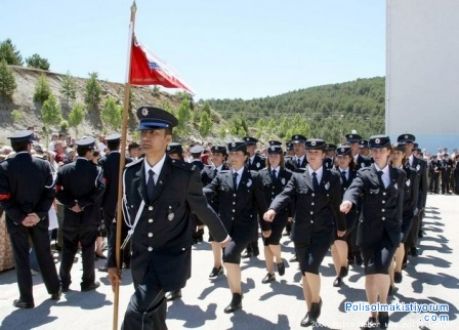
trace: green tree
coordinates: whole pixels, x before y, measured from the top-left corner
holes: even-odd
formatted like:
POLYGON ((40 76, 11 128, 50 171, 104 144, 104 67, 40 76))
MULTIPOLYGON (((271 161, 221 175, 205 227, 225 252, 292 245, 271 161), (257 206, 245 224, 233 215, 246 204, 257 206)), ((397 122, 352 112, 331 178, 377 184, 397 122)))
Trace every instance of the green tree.
POLYGON ((208 136, 212 128, 212 122, 210 117, 208 113, 203 111, 201 114, 200 124, 199 125, 199 131, 202 137, 204 138, 208 136))
POLYGON ((75 131, 75 136, 77 139, 78 135, 78 127, 83 121, 85 117, 86 113, 85 108, 84 110, 84 105, 80 103, 77 103, 73 105, 72 109, 69 114, 67 119, 69 126, 69 127, 73 127, 75 131))
POLYGON ((121 105, 117 104, 116 100, 112 96, 108 96, 105 101, 101 111, 101 119, 104 125, 111 129, 119 129, 121 125, 122 121, 122 113, 123 109, 121 105))
POLYGON ((22 57, 19 51, 17 51, 11 40, 12 39, 7 39, 0 43, 0 61, 5 60, 7 64, 12 65, 17 65, 21 66, 23 64, 22 57))
POLYGON ((85 90, 85 96, 84 94, 85 103, 89 112, 93 111, 97 109, 100 101, 100 97, 102 89, 97 79, 98 75, 98 74, 94 72, 89 74, 90 78, 86 81, 85 90))
POLYGON ((5 60, 1 60, 0 63, 0 95, 1 97, 5 97, 6 99, 11 100, 14 92, 17 86, 16 85, 14 75, 12 71, 8 66, 5 60))
POLYGON ((60 131, 63 133, 67 133, 69 126, 69 124, 67 120, 61 120, 60 125, 59 123, 60 129, 60 131))
POLYGON ((16 109, 11 112, 11 118, 13 122, 13 123, 17 124, 21 122, 24 118, 24 117, 23 113, 16 109))
POLYGON ((61 108, 56 99, 54 95, 50 94, 47 100, 43 104, 41 111, 41 119, 43 123, 44 131, 46 138, 46 145, 48 145, 48 137, 50 130, 51 126, 56 126, 60 124, 62 120, 62 113, 61 108))
POLYGON ((67 74, 63 77, 62 82, 61 89, 61 93, 65 96, 67 104, 70 104, 70 102, 75 100, 76 98, 76 84, 75 79, 71 76, 69 72, 67 72, 67 74))
POLYGON ((183 98, 178 110, 178 115, 179 127, 184 128, 190 119, 191 115, 190 103, 188 99, 187 98, 183 98))
POLYGON ((48 82, 47 78, 45 74, 41 74, 36 84, 35 88, 35 92, 33 97, 33 101, 42 104, 51 96, 51 89, 48 82))
POLYGON ((43 70, 49 70, 50 65, 48 60, 47 59, 42 57, 38 54, 34 53, 36 54, 34 54, 26 59, 26 63, 28 67, 31 67, 43 70))

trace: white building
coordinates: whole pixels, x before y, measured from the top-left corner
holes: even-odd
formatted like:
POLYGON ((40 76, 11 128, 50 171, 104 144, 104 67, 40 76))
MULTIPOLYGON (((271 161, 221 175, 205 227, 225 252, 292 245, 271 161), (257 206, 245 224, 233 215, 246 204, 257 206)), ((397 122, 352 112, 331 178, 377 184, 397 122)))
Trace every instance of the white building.
POLYGON ((459 147, 459 0, 387 0, 387 37, 386 96, 386 133, 395 138, 401 133, 410 132, 416 135, 417 139, 421 146, 431 152, 435 152, 439 147, 448 147, 449 151, 459 147))

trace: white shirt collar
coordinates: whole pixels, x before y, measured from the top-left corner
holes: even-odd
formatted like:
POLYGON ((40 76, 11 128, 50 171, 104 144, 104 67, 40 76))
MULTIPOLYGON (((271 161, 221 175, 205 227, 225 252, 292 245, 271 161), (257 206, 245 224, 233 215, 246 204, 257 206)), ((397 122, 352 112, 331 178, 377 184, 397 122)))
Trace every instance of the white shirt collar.
POLYGON ((244 169, 244 167, 242 167, 237 171, 236 172, 233 168, 231 172, 233 173, 237 172, 238 174, 238 178, 239 180, 242 176, 244 169))
POLYGON ((296 161, 300 160, 302 163, 305 156, 304 155, 299 157, 296 155, 295 154, 295 159, 296 161))
POLYGON ((387 163, 386 165, 383 169, 379 168, 379 167, 375 162, 374 165, 377 171, 381 171, 383 172, 383 176, 384 175, 389 173, 389 166, 387 163))
POLYGON ((412 153, 409 157, 409 162, 410 166, 413 166, 414 159, 414 155, 412 153))
POLYGON ((148 180, 149 175, 148 173, 151 168, 155 173, 154 178, 156 184, 164 164, 166 158, 166 154, 164 154, 164 155, 152 168, 145 157, 144 161, 145 177, 147 182, 148 180))
POLYGON ((221 166, 215 167, 218 172, 222 171, 223 165, 224 164, 219 165, 221 166))
POLYGON ((274 171, 276 172, 276 176, 280 170, 280 166, 276 166, 278 167, 272 168, 270 170, 271 172, 274 171))

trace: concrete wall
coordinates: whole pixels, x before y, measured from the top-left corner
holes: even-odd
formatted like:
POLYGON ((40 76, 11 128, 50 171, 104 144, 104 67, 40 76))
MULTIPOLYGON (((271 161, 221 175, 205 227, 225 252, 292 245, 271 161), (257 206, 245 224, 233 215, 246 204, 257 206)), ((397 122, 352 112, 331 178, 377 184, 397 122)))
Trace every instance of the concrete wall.
POLYGON ((395 138, 399 133, 410 132, 416 135, 417 139, 421 146, 429 151, 435 151, 440 147, 447 147, 451 150, 459 147, 459 0, 387 0, 387 37, 386 96, 386 133, 395 138))

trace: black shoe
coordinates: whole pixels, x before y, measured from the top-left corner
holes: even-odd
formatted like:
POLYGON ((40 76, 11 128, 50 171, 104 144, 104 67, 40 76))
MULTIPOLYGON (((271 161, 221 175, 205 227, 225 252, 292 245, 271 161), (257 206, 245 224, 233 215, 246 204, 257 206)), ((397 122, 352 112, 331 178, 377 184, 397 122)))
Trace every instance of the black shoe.
POLYGON ((230 303, 224 310, 225 313, 232 313, 239 309, 242 309, 242 295, 237 293, 233 293, 233 295, 232 299, 230 303))
POLYGON ((171 291, 166 293, 165 297, 167 301, 173 301, 173 300, 181 298, 182 296, 181 290, 180 289, 178 290, 171 291))
POLYGON ((61 290, 64 294, 65 293, 69 291, 70 283, 68 284, 62 284, 61 282, 61 290))
POLYGON ((283 260, 281 261, 283 262, 277 263, 277 268, 279 275, 283 276, 285 273, 285 264, 283 260))
POLYGON ((390 285, 388 293, 388 296, 392 296, 396 293, 397 289, 394 285, 390 285))
POLYGON ((410 250, 410 255, 414 257, 417 257, 419 255, 418 250, 416 247, 412 247, 410 250))
POLYGON ((58 292, 54 293, 52 293, 50 299, 53 300, 57 301, 60 300, 62 292, 61 288, 60 290, 59 288, 58 292))
POLYGON ((378 315, 378 320, 380 329, 387 329, 389 321, 389 317, 388 312, 379 312, 378 315))
POLYGON ((29 309, 34 308, 34 302, 27 302, 20 299, 17 299, 13 301, 13 305, 18 308, 25 309, 29 309))
POLYGON ((267 273, 267 275, 262 279, 262 283, 265 284, 275 281, 275 275, 272 273, 267 273))
POLYGON ((339 277, 343 278, 347 276, 348 274, 348 267, 341 266, 343 267, 340 268, 339 277))
POLYGON ((318 318, 320 314, 320 309, 321 303, 312 303, 311 306, 310 310, 302 320, 300 324, 303 327, 307 327, 312 325, 316 323, 318 318))
POLYGON ((363 262, 362 259, 361 255, 359 254, 355 256, 355 263, 356 265, 361 266, 363 262))
POLYGON ((369 318, 365 324, 360 328, 363 330, 376 329, 378 327, 378 323, 375 317, 369 317, 369 318))
POLYGON ((81 287, 81 291, 84 292, 91 291, 96 289, 100 286, 100 282, 96 281, 88 285, 85 284, 84 286, 82 283, 81 287))
POLYGON ((339 287, 341 286, 343 281, 342 282, 342 278, 338 276, 339 277, 336 277, 333 283, 334 288, 335 287, 339 287))
POLYGON ((288 260, 291 262, 298 262, 298 259, 296 255, 293 256, 293 257, 288 260))
POLYGON ((402 273, 400 272, 394 272, 394 282, 397 283, 401 283, 402 279, 402 273))
POLYGON ((108 269, 107 265, 103 265, 103 266, 98 267, 98 270, 101 272, 107 272, 108 270, 108 269))
POLYGON ((418 238, 423 238, 424 234, 424 233, 422 230, 418 232, 418 238))
POLYGON ((259 250, 257 246, 256 248, 254 248, 252 252, 252 256, 257 257, 259 256, 259 250))
POLYGON ((210 274, 209 275, 209 279, 212 280, 218 278, 218 276, 223 274, 223 268, 221 265, 219 268, 213 267, 213 268, 210 274))

